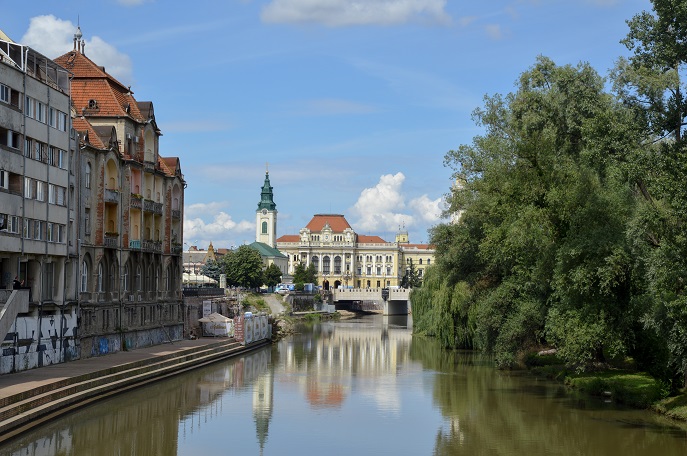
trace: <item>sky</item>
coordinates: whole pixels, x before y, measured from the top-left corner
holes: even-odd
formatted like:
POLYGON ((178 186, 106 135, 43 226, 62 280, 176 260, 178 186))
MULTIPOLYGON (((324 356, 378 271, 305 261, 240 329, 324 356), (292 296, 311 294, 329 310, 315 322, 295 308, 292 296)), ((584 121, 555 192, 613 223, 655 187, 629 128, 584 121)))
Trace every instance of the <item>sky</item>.
POLYGON ((429 243, 429 228, 448 220, 442 217, 454 170, 444 165, 444 155, 483 133, 470 114, 483 105, 483 96, 513 92, 519 75, 534 65, 539 55, 551 58, 558 65, 589 63, 604 77, 619 58, 630 53, 620 42, 628 33, 627 20, 652 6, 648 0, 496 0, 492 1, 420 0, 96 0, 35 0, 15 2, 0 15, 0 28, 13 40, 54 58, 71 50, 77 23, 82 29, 86 55, 125 85, 131 85, 135 99, 154 103, 156 121, 161 130, 160 155, 179 158, 187 187, 185 193, 184 242, 204 249, 211 241, 216 249, 255 241, 255 215, 267 168, 278 213, 277 236, 298 233, 316 213, 344 214, 357 234, 377 235, 391 242, 400 228, 408 231, 412 243, 429 243))

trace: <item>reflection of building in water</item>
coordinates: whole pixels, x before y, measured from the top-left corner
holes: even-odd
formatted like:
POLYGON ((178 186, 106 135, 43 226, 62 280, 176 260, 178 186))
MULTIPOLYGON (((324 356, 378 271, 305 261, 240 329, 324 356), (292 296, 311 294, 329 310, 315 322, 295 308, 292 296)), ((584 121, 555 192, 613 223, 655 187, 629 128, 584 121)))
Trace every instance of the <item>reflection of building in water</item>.
POLYGON ((409 351, 412 335, 409 329, 369 327, 354 323, 348 324, 340 323, 335 326, 327 324, 321 325, 321 332, 318 337, 293 337, 279 342, 279 351, 284 360, 281 366, 287 374, 308 374, 285 376, 300 383, 306 398, 312 407, 338 407, 343 403, 353 378, 375 380, 368 384, 382 407, 395 404, 398 396, 395 384, 397 371, 401 365, 409 366, 409 351))
POLYGON ((3 447, 4 453, 13 456, 36 456, 62 454, 87 454, 93 456, 117 454, 159 455, 173 455, 177 453, 179 439, 183 441, 187 433, 193 433, 222 414, 221 399, 229 390, 242 388, 254 382, 269 383, 259 387, 269 390, 269 413, 263 419, 266 439, 267 423, 271 417, 272 377, 266 375, 271 357, 271 350, 267 348, 249 355, 156 383, 152 387, 141 388, 111 399, 106 402, 63 417, 39 431, 43 434, 30 433, 3 447))
POLYGON ((264 447, 268 437, 269 423, 271 419, 273 410, 273 382, 274 378, 272 370, 268 369, 264 373, 257 378, 253 385, 253 414, 258 442, 260 446, 260 453, 262 456, 264 447))

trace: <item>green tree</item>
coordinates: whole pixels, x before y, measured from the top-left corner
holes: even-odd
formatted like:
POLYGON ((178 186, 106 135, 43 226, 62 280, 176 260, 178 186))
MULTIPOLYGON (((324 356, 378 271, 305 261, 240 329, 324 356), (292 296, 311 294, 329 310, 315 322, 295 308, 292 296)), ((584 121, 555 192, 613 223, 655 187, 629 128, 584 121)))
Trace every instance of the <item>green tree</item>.
MULTIPOLYGON (((498 366, 514 365, 522 351, 548 343, 554 344, 569 363, 580 367, 606 356, 624 352, 630 346, 632 319, 629 295, 631 262, 623 227, 633 203, 624 175, 608 160, 600 145, 608 138, 619 138, 621 145, 627 140, 615 130, 622 128, 614 123, 625 111, 604 89, 604 81, 589 65, 559 66, 542 56, 531 69, 521 74, 516 93, 486 97, 484 107, 474 112, 475 121, 486 130, 484 135, 446 155, 445 164, 453 168, 456 182, 449 200, 452 213, 461 213, 459 224, 438 227, 433 230, 431 242, 437 246, 436 270, 426 279, 433 304, 413 309, 420 325, 433 320, 436 333, 446 345, 475 347, 493 352, 498 366), (568 321, 577 321, 577 334, 566 330, 568 321), (600 127, 598 118, 609 119, 600 127)), ((413 299, 428 303, 422 291, 413 299)))
POLYGON ((299 262, 294 269, 293 279, 294 283, 298 284, 299 283, 304 284, 302 283, 307 283, 306 280, 307 279, 306 274, 306 269, 303 263, 299 262))
POLYGON ((401 286, 404 288, 418 288, 422 285, 422 281, 418 275, 417 271, 414 264, 411 259, 401 280, 401 286))
POLYGON ((213 279, 219 281, 220 276, 223 272, 222 267, 219 262, 214 260, 210 259, 200 268, 200 274, 204 275, 213 279))
POLYGON ((653 12, 641 12, 629 21, 629 34, 622 42, 634 53, 629 59, 620 59, 613 73, 614 88, 625 104, 631 108, 643 144, 628 154, 617 154, 613 156, 625 169, 637 187, 638 209, 629 225, 628 232, 636 261, 635 272, 636 279, 634 298, 643 313, 640 317, 648 334, 645 339, 651 341, 652 349, 642 351, 647 355, 648 369, 656 373, 665 369, 664 377, 683 376, 682 384, 687 386, 687 346, 684 341, 687 330, 687 284, 682 275, 687 268, 687 185, 687 145, 683 131, 687 114, 687 102, 684 72, 687 64, 687 4, 678 0, 652 0, 653 12), (668 366, 655 362, 657 353, 667 353, 668 366))
POLYGON ((223 268, 227 276, 227 285, 249 288, 257 288, 263 285, 263 263, 260 254, 255 250, 246 245, 242 245, 237 249, 228 253, 222 257, 223 268))
POLYGON ((264 274, 263 284, 269 287, 273 287, 280 283, 282 278, 282 273, 280 269, 273 262, 265 269, 264 274))
POLYGON ((314 264, 310 263, 308 267, 305 270, 304 279, 303 283, 311 283, 315 284, 319 282, 318 281, 317 271, 314 264))

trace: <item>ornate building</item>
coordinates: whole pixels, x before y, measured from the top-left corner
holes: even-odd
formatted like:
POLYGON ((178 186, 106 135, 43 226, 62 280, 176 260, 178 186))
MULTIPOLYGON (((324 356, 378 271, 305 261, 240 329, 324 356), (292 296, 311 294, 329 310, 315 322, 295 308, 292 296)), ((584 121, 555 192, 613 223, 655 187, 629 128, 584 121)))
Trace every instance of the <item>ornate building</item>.
POLYGON ((321 283, 326 289, 330 287, 377 288, 400 286, 404 276, 412 266, 419 277, 422 277, 424 269, 434 261, 434 247, 426 244, 409 244, 407 231, 399 231, 394 242, 389 242, 378 236, 357 234, 342 214, 316 214, 306 226, 296 235, 283 235, 277 239, 277 248, 289 258, 289 274, 293 274, 296 266, 300 263, 306 267, 313 263, 321 283))
POLYGON ((75 36, 73 50, 54 60, 72 73, 71 96, 73 127, 78 136, 75 152, 78 171, 75 185, 77 237, 80 241, 78 281, 81 323, 80 332, 82 358, 179 339, 183 336, 183 319, 181 290, 183 199, 185 184, 178 158, 165 158, 159 153, 161 132, 157 125, 152 102, 138 102, 130 88, 123 85, 85 55, 80 29, 75 36))
POLYGON ((277 214, 276 205, 273 199, 273 188, 270 184, 269 173, 267 170, 261 193, 261 198, 256 211, 256 241, 267 245, 273 248, 276 247, 277 219, 277 214))

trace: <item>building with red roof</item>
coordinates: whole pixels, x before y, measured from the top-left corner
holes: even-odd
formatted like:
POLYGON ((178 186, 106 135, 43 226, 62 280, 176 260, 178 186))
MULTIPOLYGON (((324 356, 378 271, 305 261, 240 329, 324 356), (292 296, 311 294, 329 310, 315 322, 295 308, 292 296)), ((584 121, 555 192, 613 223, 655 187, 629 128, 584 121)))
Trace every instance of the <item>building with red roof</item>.
POLYGON ((320 282, 326 289, 330 287, 376 288, 402 286, 404 276, 412 270, 421 278, 426 267, 434 261, 434 247, 426 244, 409 244, 407 232, 400 230, 393 242, 387 241, 379 236, 356 233, 343 214, 315 214, 308 224, 300 230, 298 235, 293 234, 283 235, 277 239, 277 249, 289 257, 289 274, 293 275, 296 265, 301 264, 306 267, 312 264, 316 268, 320 282))

